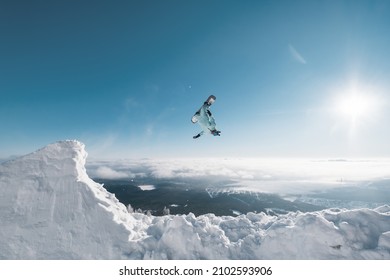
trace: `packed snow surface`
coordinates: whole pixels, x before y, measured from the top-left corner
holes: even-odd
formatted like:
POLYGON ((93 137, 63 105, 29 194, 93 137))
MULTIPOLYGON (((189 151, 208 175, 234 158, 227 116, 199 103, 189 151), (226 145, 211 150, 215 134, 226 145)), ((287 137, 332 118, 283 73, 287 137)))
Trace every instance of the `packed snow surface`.
POLYGON ((125 206, 99 184, 89 178, 85 170, 86 153, 83 144, 77 141, 62 141, 50 145, 36 152, 0 165, 0 259, 390 259, 390 207, 386 205, 375 209, 358 209, 354 210, 332 209, 309 213, 293 212, 284 215, 272 216, 262 213, 250 213, 236 217, 225 216, 221 217, 210 214, 197 217, 192 214, 186 215, 171 215, 156 217, 139 213, 128 213, 125 206))

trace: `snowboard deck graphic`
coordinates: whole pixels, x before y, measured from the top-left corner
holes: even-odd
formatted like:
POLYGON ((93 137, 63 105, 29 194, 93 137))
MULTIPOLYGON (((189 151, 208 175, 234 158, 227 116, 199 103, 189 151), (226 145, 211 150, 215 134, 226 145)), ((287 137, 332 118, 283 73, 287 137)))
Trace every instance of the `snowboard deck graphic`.
MULTIPOLYGON (((210 106, 215 102, 216 98, 214 95, 210 95, 205 102, 206 103, 210 106)), ((199 115, 200 110, 202 107, 192 116, 191 121, 193 123, 197 123, 198 121, 197 115, 198 117, 199 115)))

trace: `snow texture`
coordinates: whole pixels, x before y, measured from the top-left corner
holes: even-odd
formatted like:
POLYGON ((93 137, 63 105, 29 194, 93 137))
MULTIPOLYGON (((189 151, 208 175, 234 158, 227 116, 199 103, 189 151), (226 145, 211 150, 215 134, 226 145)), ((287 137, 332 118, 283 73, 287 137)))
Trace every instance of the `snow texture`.
POLYGON ((221 217, 210 214, 197 217, 193 214, 156 217, 139 213, 128 213, 125 206, 99 184, 89 178, 85 170, 86 153, 83 144, 77 141, 62 141, 50 145, 36 152, 0 165, 0 259, 390 259, 390 207, 386 205, 375 209, 359 209, 355 210, 331 209, 309 213, 293 212, 278 216, 271 216, 264 213, 250 213, 236 217, 225 216, 221 217))

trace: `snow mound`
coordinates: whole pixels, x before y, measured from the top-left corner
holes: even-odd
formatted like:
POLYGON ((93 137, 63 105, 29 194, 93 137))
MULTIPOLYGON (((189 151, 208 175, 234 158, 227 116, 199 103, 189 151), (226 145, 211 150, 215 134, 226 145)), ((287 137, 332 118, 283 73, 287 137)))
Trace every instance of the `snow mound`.
POLYGON ((353 210, 331 209, 310 213, 292 212, 285 215, 271 216, 264 213, 250 213, 233 217, 226 216, 220 217, 210 214, 197 217, 192 214, 155 217, 137 213, 129 214, 125 206, 99 184, 89 178, 85 169, 86 153, 83 144, 77 141, 62 141, 50 145, 36 152, 15 160, 0 164, 0 259, 390 259, 390 207, 385 205, 376 209, 363 209, 353 210))
MULTIPOLYGON (((148 237, 139 243, 142 254, 137 253, 128 255, 132 258, 157 259, 390 259, 390 213, 379 213, 374 210, 364 209, 350 211, 334 209, 330 209, 319 212, 307 213, 297 212, 279 216, 269 216, 264 213, 250 213, 236 217, 218 217, 212 214, 196 217, 192 214, 187 215, 158 217, 151 219, 147 228, 148 237)), ((136 218, 143 219, 143 215, 135 214, 136 218)))
POLYGON ((128 240, 134 233, 131 229, 132 217, 128 215, 126 209, 113 195, 109 193, 99 184, 94 182, 88 177, 84 166, 87 154, 82 143, 75 141, 62 141, 48 146, 38 151, 15 160, 0 164, 0 219, 2 223, 0 234, 0 259, 88 259, 125 258, 124 253, 129 246, 128 240))

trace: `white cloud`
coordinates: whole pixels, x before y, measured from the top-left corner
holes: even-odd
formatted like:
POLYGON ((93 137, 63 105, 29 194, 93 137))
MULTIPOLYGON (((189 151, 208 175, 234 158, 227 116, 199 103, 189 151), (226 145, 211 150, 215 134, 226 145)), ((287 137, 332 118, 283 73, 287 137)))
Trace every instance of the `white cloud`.
POLYGON ((303 64, 307 64, 307 62, 303 56, 299 53, 293 45, 290 44, 288 45, 289 51, 291 55, 294 59, 295 60, 300 63, 303 64))
POLYGON ((148 177, 160 179, 185 179, 189 178, 198 180, 229 181, 218 187, 233 189, 285 194, 298 193, 304 193, 338 187, 364 186, 371 182, 377 182, 390 177, 390 159, 374 160, 321 160, 299 159, 264 159, 254 158, 248 159, 244 158, 240 159, 149 159, 93 163, 88 169, 92 176, 103 175, 113 178, 125 177, 129 178, 140 177, 148 177))
POLYGON ((107 179, 120 179, 129 177, 129 175, 128 174, 124 172, 116 171, 108 167, 104 166, 100 166, 95 170, 94 175, 95 177, 107 179))

